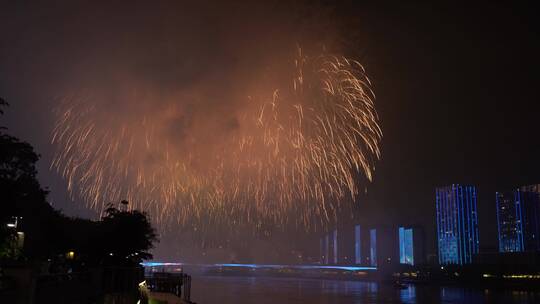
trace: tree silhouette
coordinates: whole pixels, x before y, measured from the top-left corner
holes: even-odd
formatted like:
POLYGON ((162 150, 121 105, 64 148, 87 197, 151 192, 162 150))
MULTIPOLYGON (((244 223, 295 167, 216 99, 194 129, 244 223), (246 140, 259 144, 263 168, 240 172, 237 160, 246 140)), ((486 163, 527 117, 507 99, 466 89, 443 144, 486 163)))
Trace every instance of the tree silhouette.
MULTIPOLYGON (((26 258, 35 259, 42 259, 72 251, 85 258, 89 263, 98 264, 106 260, 115 263, 138 263, 143 259, 147 259, 152 257, 149 251, 157 240, 157 236, 146 214, 136 210, 128 211, 128 201, 121 201, 122 210, 115 208, 110 204, 101 221, 93 221, 84 219, 67 217, 52 208, 46 200, 47 192, 42 189, 37 178, 36 163, 39 159, 39 155, 35 153, 32 146, 6 133, 6 127, 0 127, 0 256, 2 247, 14 238, 14 229, 9 229, 6 224, 14 216, 23 217, 17 229, 25 233, 25 241, 23 251, 26 258)), ((4 113, 2 108, 9 105, 0 98, 0 116, 4 113)))
MULTIPOLYGON (((142 259, 149 259, 153 257, 148 251, 153 248, 153 243, 158 241, 157 235, 148 218, 147 214, 136 210, 129 211, 125 210, 119 210, 110 203, 101 222, 102 230, 104 237, 104 245, 113 255, 123 259, 127 258, 128 260, 139 261, 142 259)), ((120 203, 125 206, 127 205, 127 200, 120 203)))
MULTIPOLYGON (((23 217, 19 229, 33 232, 28 234, 25 242, 29 247, 31 253, 36 255, 47 254, 45 249, 51 246, 42 246, 33 242, 37 241, 39 244, 44 234, 51 233, 50 228, 54 228, 49 223, 49 219, 59 215, 46 201, 47 192, 42 189, 37 178, 36 163, 39 159, 39 155, 35 153, 31 145, 18 139, 6 133, 7 128, 0 126, 0 196, 2 204, 0 211, 0 241, 2 245, 8 239, 13 236, 14 230, 7 228, 5 222, 10 221, 13 216, 23 217), (37 252, 32 249, 41 248, 37 252)), ((9 105, 2 99, 0 99, 0 109, 9 105)), ((1 109, 0 114, 5 113, 1 109)))

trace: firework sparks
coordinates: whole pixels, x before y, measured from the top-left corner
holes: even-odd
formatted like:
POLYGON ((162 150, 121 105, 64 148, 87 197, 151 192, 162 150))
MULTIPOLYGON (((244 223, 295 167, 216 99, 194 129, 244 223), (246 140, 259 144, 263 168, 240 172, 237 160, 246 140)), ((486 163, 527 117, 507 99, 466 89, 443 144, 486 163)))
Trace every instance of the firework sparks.
POLYGON ((382 136, 374 104, 374 94, 364 68, 357 62, 343 57, 324 55, 311 58, 303 55, 300 49, 290 71, 287 83, 259 94, 246 97, 240 109, 226 125, 231 131, 219 136, 212 136, 216 130, 201 122, 194 122, 193 117, 201 118, 200 114, 189 113, 173 98, 152 111, 141 111, 135 106, 123 109, 121 115, 111 115, 108 109, 100 107, 99 98, 90 94, 78 94, 64 99, 57 111, 57 119, 51 140, 58 148, 51 166, 66 178, 70 194, 83 198, 91 208, 102 210, 107 202, 128 199, 134 208, 146 210, 161 222, 175 220, 183 225, 194 218, 209 217, 225 222, 237 221, 240 214, 248 222, 256 222, 262 219, 281 224, 289 220, 290 214, 295 214, 297 221, 308 227, 314 218, 324 222, 333 217, 338 203, 346 199, 354 199, 359 191, 357 177, 359 173, 371 180, 375 161, 380 158, 379 144, 382 136), (170 132, 169 121, 180 121, 191 127, 170 132))

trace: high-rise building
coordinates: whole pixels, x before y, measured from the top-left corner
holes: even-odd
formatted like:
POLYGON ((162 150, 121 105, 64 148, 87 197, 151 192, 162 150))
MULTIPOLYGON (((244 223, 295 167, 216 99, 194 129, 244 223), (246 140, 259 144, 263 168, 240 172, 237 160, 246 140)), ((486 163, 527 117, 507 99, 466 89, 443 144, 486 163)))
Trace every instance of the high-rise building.
POLYGON ((521 206, 520 210, 522 215, 522 224, 524 251, 540 251, 540 184, 533 185, 523 186, 520 189, 522 194, 520 199, 526 202, 524 206, 521 206))
POLYGON ((507 192, 503 193, 497 192, 496 196, 497 220, 498 224, 499 248, 500 252, 540 251, 540 185, 531 185, 522 187, 511 192, 507 192))
POLYGON ((375 267, 385 268, 392 265, 399 263, 399 246, 397 230, 392 226, 379 225, 374 228, 369 229, 369 250, 367 256, 368 265, 375 267))
POLYGON ((478 253, 479 248, 478 229, 477 200, 477 192, 475 186, 454 184, 446 187, 436 188, 436 208, 439 261, 441 265, 453 264, 460 265, 471 263, 473 255, 478 253))
POLYGON ((333 264, 338 264, 338 230, 336 229, 331 233, 332 235, 332 239, 333 243, 332 245, 333 253, 332 258, 333 256, 332 262, 333 260, 333 264))
POLYGON ((399 240, 400 262, 401 264, 405 264, 414 265, 413 239, 413 229, 409 228, 399 227, 398 232, 399 230, 399 240))
POLYGON ((376 267, 377 265, 377 230, 375 229, 370 229, 370 266, 376 267))
POLYGON ((497 220, 498 228, 499 252, 517 252, 522 251, 520 239, 520 225, 517 221, 515 192, 504 192, 506 193, 496 192, 496 200, 497 220))
POLYGON ((335 229, 330 232, 326 233, 323 237, 320 238, 320 257, 321 263, 326 264, 338 264, 338 231, 339 230, 335 229))
POLYGON ((328 264, 329 247, 328 246, 328 235, 325 235, 320 238, 320 260, 321 264, 328 264))
POLYGON ((362 259, 361 248, 362 250, 361 241, 361 226, 359 225, 355 225, 354 232, 354 241, 355 259, 355 263, 358 264, 362 264, 362 259))
POLYGON ((416 227, 398 227, 399 247, 399 260, 400 264, 418 265, 424 262, 424 250, 423 233, 421 229, 416 227))

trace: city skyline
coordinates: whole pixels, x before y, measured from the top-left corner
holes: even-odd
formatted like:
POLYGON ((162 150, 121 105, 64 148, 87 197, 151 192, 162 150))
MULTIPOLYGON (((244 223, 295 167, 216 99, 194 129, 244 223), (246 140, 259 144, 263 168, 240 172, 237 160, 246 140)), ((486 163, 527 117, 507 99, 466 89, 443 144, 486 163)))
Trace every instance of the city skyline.
MULTIPOLYGON (((478 234, 479 227, 476 203, 477 191, 474 185, 451 184, 451 186, 437 187, 434 201, 437 208, 437 213, 433 215, 436 219, 438 224, 436 241, 440 244, 437 254, 440 265, 462 265, 472 263, 475 256, 480 253, 535 252, 540 251, 538 239, 540 226, 538 220, 540 216, 540 185, 536 184, 519 187, 515 190, 510 192, 496 192, 494 202, 497 211, 495 215, 498 225, 497 236, 499 240, 499 250, 481 250, 478 234)), ((420 265, 429 262, 428 257, 424 249, 424 244, 431 241, 426 239, 422 228, 418 226, 403 226, 399 222, 392 225, 364 226, 358 223, 354 223, 340 228, 342 234, 338 235, 336 228, 321 238, 321 263, 326 264, 348 264, 347 260, 337 260, 338 255, 336 241, 339 237, 346 246, 343 250, 347 253, 354 252, 354 264, 377 267, 381 253, 386 258, 394 255, 398 250, 399 264, 420 265), (377 243, 381 241, 376 231, 381 230, 388 232, 384 236, 384 241, 395 245, 384 248, 381 252, 377 243), (346 237, 346 230, 353 230, 352 239, 346 237), (331 258, 324 256, 323 252, 329 252, 330 248, 332 253, 331 258)))
MULTIPOLYGON (((346 42, 345 50, 364 64, 372 79, 383 133, 382 160, 377 164, 373 182, 363 189, 355 204, 354 219, 367 225, 377 222, 416 224, 424 227, 427 237, 426 252, 436 254, 433 188, 453 183, 473 184, 477 186, 481 247, 487 250, 496 250, 498 245, 496 211, 493 192, 540 181, 539 147, 528 138, 537 129, 535 115, 538 109, 535 75, 540 47, 534 33, 533 10, 517 4, 509 8, 516 14, 509 14, 507 6, 472 4, 465 10, 442 3, 430 8, 403 4, 392 8, 351 2, 324 7, 336 14, 331 19, 339 20, 339 28, 356 30, 338 36, 346 42)), ((178 46, 185 45, 173 29, 182 18, 172 18, 177 11, 181 16, 183 10, 155 8, 155 17, 144 18, 148 11, 143 5, 135 5, 128 10, 135 17, 117 18, 125 9, 122 5, 103 5, 103 9, 85 5, 60 6, 57 10, 48 6, 10 3, 3 9, 8 25, 2 28, 6 43, 0 58, 2 73, 9 76, 0 85, 0 94, 11 104, 3 118, 10 131, 33 144, 42 157, 38 164, 39 179, 50 191, 49 200, 53 206, 69 214, 97 218, 100 214, 84 207, 81 201, 67 194, 68 183, 49 169, 54 152, 50 144, 52 113, 58 94, 73 82, 99 84, 101 77, 130 67, 146 82, 168 88, 177 79, 190 83, 198 79, 220 79, 227 68, 234 66, 239 57, 219 55, 220 46, 229 45, 216 35, 186 35, 196 45, 187 49, 178 46), (173 37, 165 57, 154 55, 167 48, 160 44, 155 50, 148 47, 155 37, 173 37), (182 55, 201 65, 183 65, 172 59, 182 55), (85 17, 104 11, 104 22, 97 23, 85 17), (193 79, 181 72, 183 67, 198 71, 193 79), (72 18, 86 20, 69 27, 64 26, 72 18), (215 67, 225 67, 207 75, 204 70, 215 71, 215 67), (213 59, 211 64, 203 60, 204 56, 213 59), (137 37, 123 34, 141 32, 137 37), (47 38, 58 43, 46 45, 47 38), (103 37, 95 33, 110 33, 103 37), (124 37, 121 43, 116 37, 124 37), (79 33, 94 33, 87 36, 79 33)), ((219 27, 225 36, 237 41, 237 36, 225 26, 232 17, 210 18, 220 11, 195 6, 192 11, 204 11, 203 20, 213 20, 200 28, 202 32, 219 27)), ((203 259, 199 249, 184 249, 181 255, 175 246, 176 240, 166 238, 155 251, 161 257, 173 255, 190 259, 203 259)), ((293 9, 282 14, 275 12, 286 20, 297 20, 293 9)), ((291 243, 287 235, 279 238, 281 244, 291 243)), ((250 20, 258 25, 267 19, 250 20)), ((301 4, 297 11, 306 12, 301 4)))

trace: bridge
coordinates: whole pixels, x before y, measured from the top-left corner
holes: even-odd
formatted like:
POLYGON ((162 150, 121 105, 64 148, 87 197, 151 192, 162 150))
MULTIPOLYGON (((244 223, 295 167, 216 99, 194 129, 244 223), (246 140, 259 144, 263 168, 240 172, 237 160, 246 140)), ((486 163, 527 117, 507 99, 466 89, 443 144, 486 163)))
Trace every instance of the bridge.
POLYGON ((327 274, 333 274, 346 275, 360 277, 377 272, 377 267, 341 265, 313 265, 291 264, 252 264, 230 263, 202 264, 197 264, 173 262, 165 262, 154 261, 150 262, 143 262, 142 265, 148 270, 156 269, 158 271, 180 272, 184 271, 192 273, 202 272, 205 273, 228 273, 273 274, 296 274, 300 275, 327 274))

